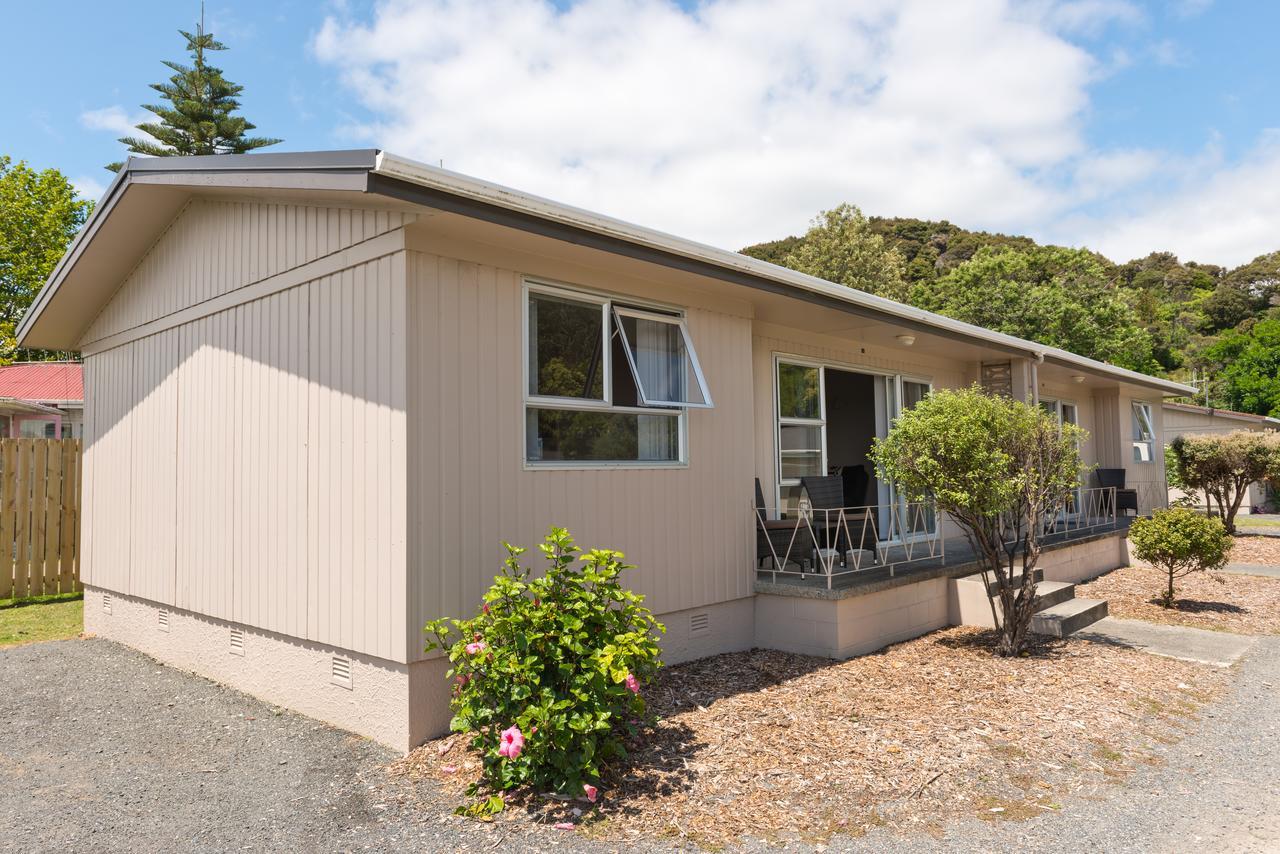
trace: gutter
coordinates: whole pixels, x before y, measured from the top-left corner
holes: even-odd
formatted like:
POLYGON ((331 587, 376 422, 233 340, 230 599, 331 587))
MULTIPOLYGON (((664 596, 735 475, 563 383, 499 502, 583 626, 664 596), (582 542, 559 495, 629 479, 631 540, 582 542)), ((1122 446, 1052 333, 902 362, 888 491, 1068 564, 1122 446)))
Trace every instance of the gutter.
POLYGON ((369 191, 433 207, 438 207, 526 230, 534 230, 572 242, 648 259, 670 266, 892 322, 921 332, 977 343, 1030 359, 1109 376, 1124 382, 1155 388, 1172 397, 1194 394, 1192 387, 1150 376, 929 312, 742 255, 609 217, 380 151, 371 172, 369 191), (553 224, 559 229, 535 228, 530 219, 553 224), (426 189, 425 193, 404 187, 404 183, 426 189), (468 201, 470 205, 449 201, 445 196, 468 201), (626 250, 636 246, 647 253, 626 250))

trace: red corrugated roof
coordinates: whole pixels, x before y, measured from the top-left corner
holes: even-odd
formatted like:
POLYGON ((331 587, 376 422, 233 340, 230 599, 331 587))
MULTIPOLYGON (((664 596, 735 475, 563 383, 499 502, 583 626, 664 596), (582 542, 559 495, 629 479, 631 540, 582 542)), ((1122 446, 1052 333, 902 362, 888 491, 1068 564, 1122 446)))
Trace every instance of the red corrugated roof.
POLYGON ((83 384, 83 367, 81 363, 63 362, 25 362, 0 367, 0 397, 39 401, 82 401, 84 397, 83 384))

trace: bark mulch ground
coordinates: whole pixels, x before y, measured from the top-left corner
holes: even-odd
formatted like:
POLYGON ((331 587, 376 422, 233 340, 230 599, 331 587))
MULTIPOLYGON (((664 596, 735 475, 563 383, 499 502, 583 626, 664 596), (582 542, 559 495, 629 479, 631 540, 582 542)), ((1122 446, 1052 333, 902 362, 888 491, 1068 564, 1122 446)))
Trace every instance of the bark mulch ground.
POLYGON ((1280 537, 1252 536, 1236 536, 1230 559, 1234 563, 1257 564, 1280 566, 1280 537))
MULTIPOLYGON (((1229 676, 1212 668, 1079 640, 1039 641, 1030 657, 1006 660, 993 655, 991 632, 954 627, 845 663, 762 650, 724 655, 667 668, 646 692, 660 720, 644 746, 606 777, 597 806, 538 797, 512 798, 498 821, 507 825, 505 837, 562 832, 545 826, 570 821, 578 833, 614 843, 666 837, 714 847, 742 838, 822 840, 835 833, 859 834, 874 826, 940 829, 949 816, 968 815, 992 820, 1017 819, 1059 809, 1069 796, 1094 794, 1177 741, 1199 709, 1223 688, 1229 676)), ((391 767, 394 774, 436 780, 461 803, 480 766, 460 735, 427 744, 391 767)))
MULTIPOLYGON (((1110 616, 1166 624, 1247 634, 1280 634, 1280 579, 1236 574, 1194 573, 1175 581, 1175 600, 1171 609, 1161 606, 1161 594, 1168 581, 1159 570, 1146 567, 1132 566, 1113 571, 1089 583, 1077 586, 1076 596, 1107 600, 1110 616)), ((1242 560, 1233 550, 1232 561, 1255 563, 1262 561, 1242 560)))

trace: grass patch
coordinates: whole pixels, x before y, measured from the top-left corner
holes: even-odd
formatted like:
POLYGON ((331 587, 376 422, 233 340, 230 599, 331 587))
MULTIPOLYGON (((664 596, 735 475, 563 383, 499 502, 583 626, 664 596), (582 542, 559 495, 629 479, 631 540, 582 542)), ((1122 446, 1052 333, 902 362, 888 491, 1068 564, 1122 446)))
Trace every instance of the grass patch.
POLYGON ((1236 523, 1238 528, 1275 528, 1280 527, 1280 520, 1270 519, 1253 519, 1247 516, 1237 516, 1236 523))
POLYGON ((70 594, 66 596, 42 597, 36 600, 13 602, 0 606, 0 649, 38 642, 78 637, 83 629, 83 598, 81 594, 70 594))

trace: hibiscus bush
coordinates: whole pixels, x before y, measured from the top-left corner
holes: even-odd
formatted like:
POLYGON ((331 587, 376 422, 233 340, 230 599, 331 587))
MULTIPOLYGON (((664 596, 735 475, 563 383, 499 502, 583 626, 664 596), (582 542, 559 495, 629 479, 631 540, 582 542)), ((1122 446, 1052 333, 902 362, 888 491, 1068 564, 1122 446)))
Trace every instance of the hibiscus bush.
POLYGON ((525 549, 504 544, 509 554, 476 616, 464 620, 442 619, 429 622, 424 630, 436 639, 425 648, 445 650, 451 663, 453 731, 472 733, 471 745, 483 758, 483 783, 498 792, 525 785, 563 795, 594 797, 603 766, 626 755, 625 744, 637 737, 647 714, 643 693, 660 665, 656 635, 665 629, 643 605, 643 597, 621 586, 620 575, 629 568, 618 551, 593 549, 582 556, 566 529, 553 528, 539 548, 547 562, 546 574, 535 578, 520 562, 525 549))

